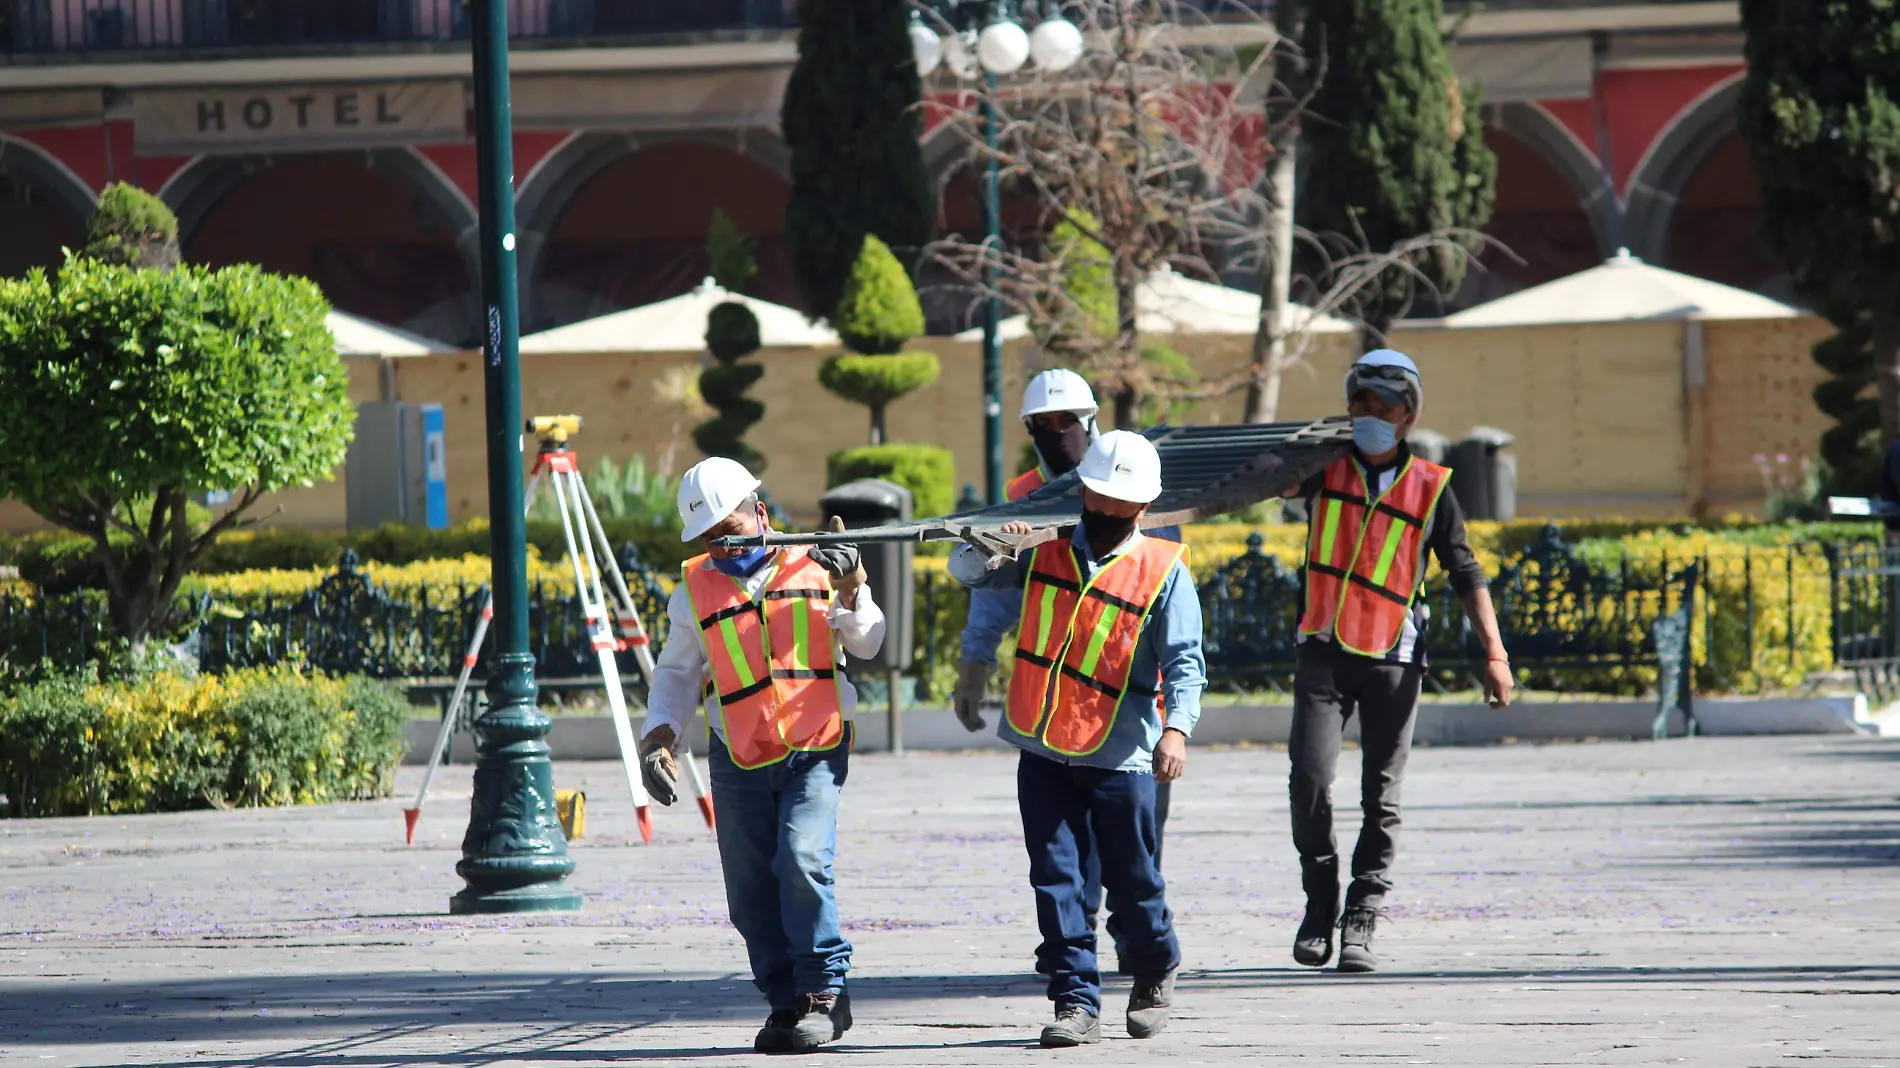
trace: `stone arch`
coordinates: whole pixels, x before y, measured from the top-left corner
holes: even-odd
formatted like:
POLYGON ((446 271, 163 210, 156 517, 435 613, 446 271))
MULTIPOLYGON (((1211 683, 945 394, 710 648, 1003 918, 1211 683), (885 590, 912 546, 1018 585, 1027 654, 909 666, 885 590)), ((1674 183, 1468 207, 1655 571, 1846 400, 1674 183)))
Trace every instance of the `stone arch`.
POLYGON ((1622 242, 1623 210, 1614 194, 1611 183, 1595 156, 1575 135, 1544 108, 1534 103, 1510 102, 1498 106, 1493 114, 1495 127, 1528 146, 1566 181, 1591 224, 1603 259, 1609 259, 1622 242))
MULTIPOLYGON (((522 290, 524 331, 542 329, 572 319, 573 309, 557 308, 543 280, 550 264, 549 248, 562 238, 560 231, 570 209, 585 203, 590 187, 600 178, 645 152, 665 151, 687 156, 695 146, 733 154, 790 188, 791 153, 775 131, 760 129, 728 130, 707 129, 641 133, 622 131, 580 131, 570 136, 538 163, 521 182, 517 198, 517 251, 522 290)), ((767 248, 761 248, 761 259, 777 254, 767 248)), ((774 233, 766 235, 768 245, 778 237, 774 233)))
POLYGON ((473 341, 481 273, 477 215, 467 197, 433 163, 410 147, 326 152, 195 157, 158 191, 179 217, 180 241, 188 259, 215 264, 246 261, 316 278, 339 308, 453 342, 473 341), (287 195, 286 189, 316 204, 311 216, 299 216, 279 235, 269 227, 206 226, 233 211, 257 213, 259 201, 287 195), (359 216, 336 206, 325 179, 340 191, 358 192, 381 223, 364 218, 357 234, 348 232, 359 216), (304 221, 327 211, 338 215, 329 231, 304 221), (391 280, 415 279, 414 286, 387 284, 391 280), (327 274, 318 261, 319 254, 329 254, 327 274))
POLYGON ((83 223, 89 218, 98 201, 98 193, 63 162, 35 143, 0 132, 0 170, 17 175, 41 191, 83 223))
POLYGON ((59 159, 33 143, 0 133, 0 188, 8 197, 0 206, 0 277, 16 275, 36 266, 52 269, 60 264, 60 248, 81 245, 88 220, 97 202, 97 194, 59 159))
POLYGON ((1634 254, 1653 264, 1667 265, 1674 212, 1683 189, 1712 151, 1736 129, 1735 117, 1745 72, 1737 72, 1708 89, 1676 115, 1652 143, 1634 169, 1625 194, 1625 242, 1634 254))

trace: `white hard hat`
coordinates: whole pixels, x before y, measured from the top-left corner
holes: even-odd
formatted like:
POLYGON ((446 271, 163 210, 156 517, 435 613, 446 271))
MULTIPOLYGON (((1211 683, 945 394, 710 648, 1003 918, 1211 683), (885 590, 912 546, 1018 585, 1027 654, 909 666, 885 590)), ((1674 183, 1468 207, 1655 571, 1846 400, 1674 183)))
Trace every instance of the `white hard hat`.
POLYGON ((1137 433, 1115 430, 1103 434, 1092 443, 1077 468, 1077 473, 1084 486, 1106 496, 1125 502, 1147 504, 1155 500, 1162 492, 1161 465, 1157 450, 1149 440, 1137 433))
POLYGON ((1074 371, 1063 369, 1052 369, 1040 373, 1031 379, 1024 390, 1021 418, 1026 420, 1035 415, 1050 412, 1073 412, 1085 420, 1097 414, 1099 408, 1087 381, 1074 371))
POLYGON ((1378 349, 1365 353, 1348 370, 1345 382, 1345 398, 1348 403, 1362 390, 1370 390, 1389 404, 1403 404, 1416 414, 1422 407, 1422 378, 1416 364, 1405 354, 1389 349, 1378 349))
POLYGON ((743 465, 729 458, 713 457, 702 461, 686 471, 682 478, 677 497, 677 508, 683 524, 681 541, 692 541, 725 519, 762 484, 743 465))

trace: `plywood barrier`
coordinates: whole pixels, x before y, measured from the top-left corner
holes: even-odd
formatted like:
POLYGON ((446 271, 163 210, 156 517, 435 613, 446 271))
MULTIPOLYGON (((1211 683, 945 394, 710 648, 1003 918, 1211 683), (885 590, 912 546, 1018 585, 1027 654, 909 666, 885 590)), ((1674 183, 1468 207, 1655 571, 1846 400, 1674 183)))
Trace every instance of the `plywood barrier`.
MULTIPOLYGON (((1754 512, 1763 494, 1755 454, 1813 457, 1827 421, 1813 406, 1811 390, 1823 377, 1809 349, 1831 329, 1818 319, 1702 323, 1704 381, 1699 398, 1686 385, 1684 322, 1649 322, 1487 329, 1401 328, 1391 342, 1417 359, 1427 383, 1422 424, 1456 439, 1476 425, 1498 426, 1516 435, 1520 515, 1681 516, 1698 500, 1708 513, 1754 512)), ((596 456, 661 458, 672 448, 675 474, 699 457, 689 438, 692 420, 663 398, 657 384, 671 369, 698 367, 699 353, 529 354, 521 360, 524 413, 575 412, 587 419, 578 444, 590 469, 596 456)), ((774 496, 797 517, 810 517, 825 486, 825 455, 867 441, 867 412, 828 393, 816 381, 822 350, 768 350, 756 357, 767 371, 752 393, 767 409, 749 439, 769 457, 764 477, 774 496)), ((450 510, 454 522, 487 514, 482 368, 476 353, 453 353, 393 360, 395 400, 441 403, 445 412, 450 510)), ((893 405, 887 422, 894 440, 945 445, 954 451, 958 484, 982 482, 981 345, 938 338, 918 340, 911 348, 937 352, 943 366, 940 382, 893 405)), ((1341 411, 1340 382, 1356 351, 1347 336, 1316 338, 1304 362, 1285 373, 1278 418, 1313 418, 1341 411)), ((273 495, 264 506, 277 524, 341 528, 347 519, 341 470, 336 481, 273 495)), ((1025 376, 1043 365, 1032 345, 1016 342, 1004 348, 1005 465, 1012 475, 1025 437, 1015 415, 1025 376)), ((1176 335, 1168 340, 1195 362, 1205 380, 1216 383, 1246 364, 1249 337, 1176 335)), ((1194 405, 1184 422, 1239 422, 1246 390, 1238 387, 1194 405)), ((377 400, 383 383, 378 360, 349 359, 352 400, 377 400)), ((20 530, 42 525, 29 510, 0 501, 0 529, 20 530)))

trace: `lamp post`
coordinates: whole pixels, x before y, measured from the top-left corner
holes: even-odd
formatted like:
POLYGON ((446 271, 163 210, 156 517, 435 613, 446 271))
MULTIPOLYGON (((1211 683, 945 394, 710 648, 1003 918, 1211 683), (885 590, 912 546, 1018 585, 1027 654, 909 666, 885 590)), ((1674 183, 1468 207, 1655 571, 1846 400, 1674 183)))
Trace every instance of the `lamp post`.
POLYGON ((468 885, 450 901, 451 913, 523 912, 578 909, 583 898, 563 881, 574 869, 556 814, 547 736, 552 722, 538 709, 533 655, 529 652, 524 514, 522 506, 522 431, 518 353, 518 315, 506 0, 471 0, 483 305, 485 310, 484 369, 492 567, 494 665, 487 683, 488 709, 475 723, 478 750, 469 822, 456 871, 468 885))
POLYGON ((1026 32, 1016 19, 1012 0, 939 0, 931 6, 939 21, 954 31, 949 37, 941 36, 914 11, 910 32, 920 76, 928 77, 942 62, 960 79, 974 78, 980 67, 986 86, 982 107, 986 156, 982 193, 985 259, 984 278, 987 294, 983 307, 983 355, 985 491, 988 505, 1002 504, 1004 488, 1002 369, 1000 332, 1001 302, 996 292, 997 268, 993 253, 1001 244, 998 149, 997 78, 1020 70, 1033 59, 1037 68, 1054 74, 1069 69, 1082 57, 1083 42, 1080 30, 1057 13, 1051 0, 1051 14, 1038 22, 1033 32, 1026 32))

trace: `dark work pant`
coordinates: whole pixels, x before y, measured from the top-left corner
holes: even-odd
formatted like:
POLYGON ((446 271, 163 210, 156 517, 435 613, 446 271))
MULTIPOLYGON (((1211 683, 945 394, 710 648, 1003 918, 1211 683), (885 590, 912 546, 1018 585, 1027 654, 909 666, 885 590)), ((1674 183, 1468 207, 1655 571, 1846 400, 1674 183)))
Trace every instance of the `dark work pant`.
POLYGON ((1303 885, 1309 897, 1338 895, 1339 866, 1331 798, 1345 723, 1356 711, 1360 718, 1363 822, 1353 854, 1346 906, 1381 907, 1388 891, 1399 825, 1402 778, 1411 743, 1420 688, 1418 667, 1341 652, 1332 642, 1309 640, 1299 646, 1295 682, 1294 712, 1289 745, 1291 768, 1289 791, 1294 842, 1301 858, 1303 885))
POLYGON ((1080 1003, 1099 1015, 1101 1004, 1095 933, 1087 923, 1084 883, 1090 857, 1099 852, 1102 877, 1108 891, 1112 919, 1124 939, 1124 956, 1132 974, 1157 977, 1179 966, 1180 953, 1164 891, 1164 883, 1156 863, 1155 783, 1151 773, 1115 771, 1061 763, 1023 752, 1019 757, 1018 794, 1042 943, 1037 948, 1038 972, 1048 977, 1048 996, 1059 1005, 1080 1003))
MULTIPOLYGON (((1097 916, 1104 904, 1099 851, 1091 852, 1091 860, 1087 870, 1084 892, 1088 923, 1092 931, 1097 925, 1097 916)), ((1156 845, 1154 858, 1157 870, 1161 865, 1166 823, 1170 807, 1172 782, 1155 784, 1156 845)), ((1119 956, 1122 944, 1118 925, 1113 920, 1116 904, 1112 900, 1105 902, 1111 918, 1106 928, 1119 956)))

